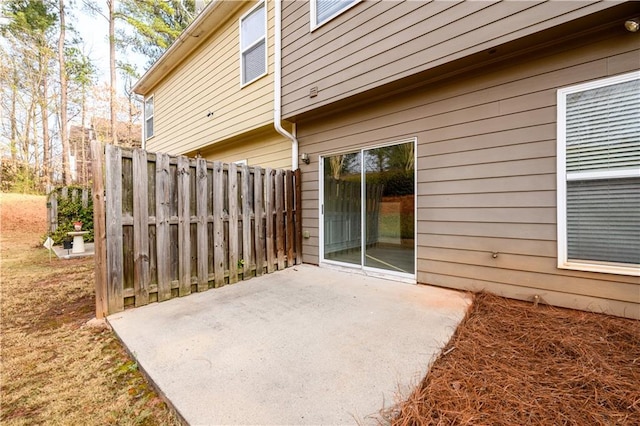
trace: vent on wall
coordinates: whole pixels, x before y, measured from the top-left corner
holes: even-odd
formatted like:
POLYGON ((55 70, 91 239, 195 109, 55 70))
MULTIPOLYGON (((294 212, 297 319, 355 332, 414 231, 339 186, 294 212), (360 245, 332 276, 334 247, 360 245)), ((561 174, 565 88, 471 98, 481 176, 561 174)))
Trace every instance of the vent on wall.
POLYGON ((310 88, 309 97, 312 98, 317 96, 318 94, 318 87, 316 86, 310 88))

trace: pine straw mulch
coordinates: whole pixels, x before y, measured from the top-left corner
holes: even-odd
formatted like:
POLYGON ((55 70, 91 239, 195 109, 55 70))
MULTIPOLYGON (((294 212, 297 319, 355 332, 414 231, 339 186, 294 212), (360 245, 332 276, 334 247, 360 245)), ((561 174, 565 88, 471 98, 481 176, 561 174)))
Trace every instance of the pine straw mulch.
POLYGON ((479 294, 462 323, 419 387, 394 413, 393 425, 531 425, 640 425, 640 321, 626 319, 510 300, 487 294, 479 294))

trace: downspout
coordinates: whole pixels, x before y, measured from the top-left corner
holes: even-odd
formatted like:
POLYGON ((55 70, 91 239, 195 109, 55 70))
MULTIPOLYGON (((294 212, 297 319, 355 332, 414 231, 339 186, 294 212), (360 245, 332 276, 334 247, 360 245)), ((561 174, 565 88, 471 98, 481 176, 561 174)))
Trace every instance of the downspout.
POLYGON ((281 96, 282 77, 281 66, 282 59, 281 54, 282 23, 281 14, 282 0, 275 0, 275 24, 274 45, 275 49, 274 80, 274 126, 276 131, 283 136, 291 140, 292 144, 291 157, 292 169, 294 170, 298 169, 298 141, 295 135, 295 125, 294 125, 292 134, 282 127, 281 96))

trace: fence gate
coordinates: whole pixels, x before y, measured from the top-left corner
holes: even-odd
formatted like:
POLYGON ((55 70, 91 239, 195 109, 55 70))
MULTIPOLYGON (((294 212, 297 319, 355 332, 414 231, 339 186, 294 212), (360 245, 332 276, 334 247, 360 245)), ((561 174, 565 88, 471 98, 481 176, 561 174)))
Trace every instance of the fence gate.
POLYGON ((139 306, 234 283, 301 263, 302 244, 300 171, 265 169, 169 155, 160 153, 149 153, 141 149, 131 150, 92 141, 94 222, 96 257, 96 315, 100 317, 121 311, 128 306, 139 306))

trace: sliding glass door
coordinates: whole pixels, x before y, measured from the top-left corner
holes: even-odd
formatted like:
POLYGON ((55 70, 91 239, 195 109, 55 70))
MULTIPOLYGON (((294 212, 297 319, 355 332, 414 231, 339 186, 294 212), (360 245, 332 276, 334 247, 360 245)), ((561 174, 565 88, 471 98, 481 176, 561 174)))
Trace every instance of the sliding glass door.
POLYGON ((362 150, 356 152, 323 157, 323 197, 322 201, 323 245, 323 259, 326 261, 358 266, 364 269, 378 270, 387 273, 413 276, 415 272, 415 192, 414 141, 362 150))

